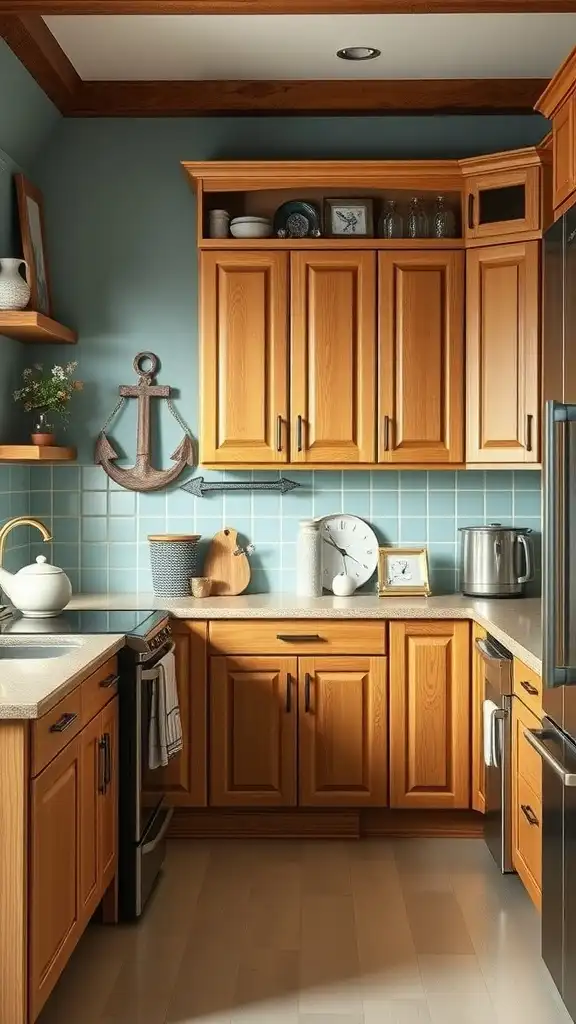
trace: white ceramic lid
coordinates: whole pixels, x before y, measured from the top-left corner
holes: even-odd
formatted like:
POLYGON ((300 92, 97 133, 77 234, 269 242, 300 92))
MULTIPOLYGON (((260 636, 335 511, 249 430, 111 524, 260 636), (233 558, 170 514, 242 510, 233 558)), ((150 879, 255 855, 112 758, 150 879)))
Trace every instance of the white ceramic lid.
POLYGON ((41 555, 36 558, 35 562, 20 569, 16 575, 29 575, 33 576, 55 574, 63 574, 63 570, 60 568, 48 563, 46 556, 41 555))

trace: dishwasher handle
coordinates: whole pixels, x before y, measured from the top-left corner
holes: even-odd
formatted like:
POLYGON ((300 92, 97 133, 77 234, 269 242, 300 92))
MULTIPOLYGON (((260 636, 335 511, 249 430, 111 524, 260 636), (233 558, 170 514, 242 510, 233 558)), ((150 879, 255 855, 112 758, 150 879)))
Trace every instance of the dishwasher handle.
POLYGON ((550 735, 545 729, 535 730, 524 728, 524 736, 526 740, 561 780, 563 787, 576 787, 576 773, 567 770, 553 753, 549 750, 545 744, 550 735))

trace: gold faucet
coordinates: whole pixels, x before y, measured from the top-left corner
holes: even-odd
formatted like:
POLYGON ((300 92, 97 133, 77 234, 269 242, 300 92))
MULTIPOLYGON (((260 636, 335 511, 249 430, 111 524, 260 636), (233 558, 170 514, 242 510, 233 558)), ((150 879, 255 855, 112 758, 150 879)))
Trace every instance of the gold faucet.
POLYGON ((52 540, 52 535, 49 529, 38 519, 29 517, 21 516, 23 517, 16 517, 7 521, 0 529, 0 568, 3 564, 4 550, 7 537, 12 530, 18 526, 28 525, 37 528, 40 532, 45 543, 52 540))

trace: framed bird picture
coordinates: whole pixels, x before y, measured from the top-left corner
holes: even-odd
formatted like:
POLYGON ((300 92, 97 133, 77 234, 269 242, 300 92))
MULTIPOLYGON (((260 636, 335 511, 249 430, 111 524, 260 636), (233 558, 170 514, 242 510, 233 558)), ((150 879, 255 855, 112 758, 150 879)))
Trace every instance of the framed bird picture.
POLYGON ((387 596, 414 595, 429 596, 430 592, 428 568, 428 557, 426 548, 380 548, 378 563, 378 590, 379 596, 387 596))
POLYGON ((343 238, 374 238, 374 226, 373 201, 369 198, 345 198, 341 199, 327 198, 325 202, 324 219, 324 233, 326 237, 343 238))

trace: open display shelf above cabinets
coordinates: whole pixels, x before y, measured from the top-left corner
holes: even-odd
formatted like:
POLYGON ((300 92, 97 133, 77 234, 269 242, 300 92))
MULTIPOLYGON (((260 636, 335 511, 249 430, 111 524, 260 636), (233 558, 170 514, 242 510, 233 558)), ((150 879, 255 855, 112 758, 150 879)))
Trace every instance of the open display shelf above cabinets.
POLYGON ((0 462, 49 462, 72 461, 77 458, 77 451, 75 447, 26 445, 0 445, 0 462))
POLYGON ((0 310, 0 334, 25 343, 33 344, 42 343, 48 344, 59 343, 74 344, 78 341, 76 332, 39 312, 29 310, 17 311, 0 310))

